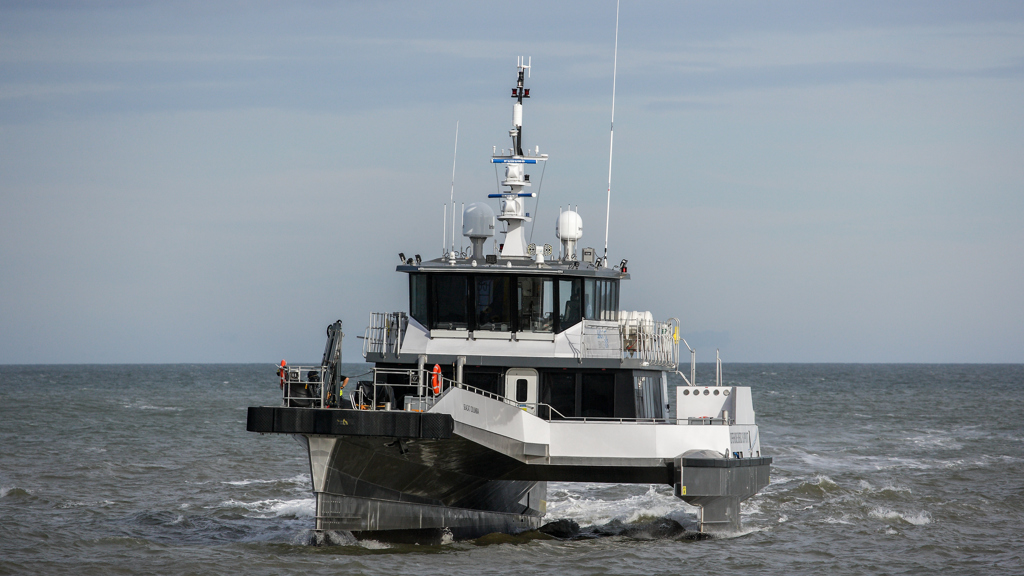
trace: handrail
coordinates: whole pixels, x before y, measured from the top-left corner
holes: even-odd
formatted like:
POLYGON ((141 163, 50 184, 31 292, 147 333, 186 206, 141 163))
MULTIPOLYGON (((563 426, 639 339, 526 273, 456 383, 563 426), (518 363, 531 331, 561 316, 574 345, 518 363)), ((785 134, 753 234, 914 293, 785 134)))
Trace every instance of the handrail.
POLYGON ((328 366, 312 366, 284 365, 285 373, 282 384, 282 398, 284 406, 298 407, 321 408, 328 406, 332 403, 334 393, 329 382, 324 385, 328 366))
POLYGON ((388 313, 378 312, 371 312, 369 323, 364 334, 362 352, 365 359, 369 352, 384 355, 392 354, 396 357, 400 356, 400 351, 406 325, 408 321, 405 312, 392 312, 388 313))
POLYGON ((617 358, 621 360, 636 359, 645 365, 664 366, 674 370, 678 365, 679 320, 675 318, 671 318, 664 322, 635 319, 615 321, 584 320, 581 331, 579 360, 586 358, 617 358))
MULTIPOLYGON (((518 402, 500 394, 459 382, 453 379, 441 376, 439 380, 442 389, 439 394, 434 394, 431 387, 427 384, 427 397, 414 396, 426 400, 425 404, 428 408, 439 401, 453 389, 457 388, 495 400, 516 408, 534 408, 533 415, 549 422, 557 420, 573 423, 672 424, 708 425, 727 424, 731 422, 720 419, 635 418, 578 416, 566 416, 550 404, 539 402, 518 402)), ((327 368, 320 366, 288 366, 283 394, 284 406, 306 408, 338 408, 338 402, 333 401, 333 392, 316 379, 324 377, 327 368), (300 384, 303 393, 294 393, 300 384), (315 374, 312 380, 310 374, 315 374)), ((378 388, 385 386, 396 388, 419 388, 418 369, 373 368, 372 396, 368 396, 358 387, 348 393, 354 409, 373 411, 382 410, 404 411, 404 407, 388 406, 378 395, 378 388), (409 383, 389 383, 377 382, 377 376, 383 374, 404 374, 410 377, 409 383)))

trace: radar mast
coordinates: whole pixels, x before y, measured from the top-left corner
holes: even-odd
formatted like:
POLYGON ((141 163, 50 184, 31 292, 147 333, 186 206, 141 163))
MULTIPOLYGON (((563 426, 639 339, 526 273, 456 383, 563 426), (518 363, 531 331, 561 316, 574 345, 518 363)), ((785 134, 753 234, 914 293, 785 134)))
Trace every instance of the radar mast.
POLYGON ((493 155, 491 164, 505 164, 505 177, 501 184, 510 188, 488 197, 500 199, 498 220, 506 223, 506 236, 501 252, 501 258, 520 257, 528 257, 524 223, 532 221, 525 211, 525 198, 535 197, 536 193, 524 192, 524 188, 531 186, 530 177, 525 170, 525 165, 534 165, 549 158, 546 154, 539 154, 539 147, 524 152, 522 145, 522 121, 523 99, 530 97, 530 90, 524 87, 524 78, 528 78, 531 69, 530 60, 519 57, 517 63, 518 74, 517 85, 512 91, 512 97, 516 99, 513 105, 513 120, 509 135, 512 139, 512 148, 493 155))

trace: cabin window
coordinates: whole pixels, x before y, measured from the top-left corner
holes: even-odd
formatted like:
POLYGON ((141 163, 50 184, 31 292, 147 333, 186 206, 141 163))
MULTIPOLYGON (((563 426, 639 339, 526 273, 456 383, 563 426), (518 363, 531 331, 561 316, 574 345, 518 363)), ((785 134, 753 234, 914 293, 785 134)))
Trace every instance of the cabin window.
POLYGON ((634 376, 635 388, 635 402, 637 417, 642 418, 660 418, 664 417, 664 413, 662 409, 662 390, 660 378, 654 375, 634 376))
POLYGON ((433 276, 433 291, 432 295, 433 305, 433 324, 431 328, 453 330, 468 329, 469 323, 468 305, 469 295, 467 276, 452 274, 439 274, 433 276))
POLYGON ((559 332, 566 330, 581 321, 582 280, 578 279, 559 280, 558 284, 559 318, 559 332))
POLYGON ((558 413, 552 413, 551 418, 570 417, 576 416, 576 374, 569 372, 546 373, 541 393, 541 402, 549 405, 558 413))
POLYGON ((504 395, 501 384, 502 382, 502 373, 494 371, 480 371, 466 368, 463 375, 463 380, 465 384, 496 395, 504 395))
POLYGON ((614 373, 583 373, 582 378, 581 403, 581 413, 582 417, 607 418, 613 417, 614 411, 614 373))
POLYGON ((598 320, 609 320, 613 321, 618 319, 617 311, 619 302, 618 293, 618 281, 611 279, 586 279, 584 283, 584 294, 583 298, 584 318, 598 320))
POLYGON ((511 332, 512 326, 511 301, 509 288, 511 279, 507 276, 476 276, 475 281, 475 323, 474 330, 511 332))
POLYGON ((552 278, 538 277, 518 277, 517 282, 518 325, 519 331, 539 332, 553 332, 554 315, 553 311, 554 305, 553 282, 552 278))
POLYGON ((428 326, 428 308, 427 285, 427 276, 423 274, 410 274, 410 316, 415 319, 424 326, 428 326))
POLYGON ((516 402, 523 403, 528 400, 528 379, 517 379, 516 384, 516 402))
POLYGON ((596 291, 595 286, 595 279, 589 278, 584 281, 585 286, 584 299, 584 318, 589 319, 597 319, 596 313, 595 296, 596 291))

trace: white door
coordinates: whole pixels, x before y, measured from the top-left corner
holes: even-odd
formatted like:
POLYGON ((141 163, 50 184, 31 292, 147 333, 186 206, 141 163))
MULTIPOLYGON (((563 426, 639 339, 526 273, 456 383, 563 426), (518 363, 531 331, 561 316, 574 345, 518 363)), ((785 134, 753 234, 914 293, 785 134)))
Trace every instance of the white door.
POLYGON ((535 369, 523 368, 511 368, 506 373, 506 380, 505 395, 507 399, 516 403, 522 408, 531 414, 537 414, 538 390, 538 374, 535 369))

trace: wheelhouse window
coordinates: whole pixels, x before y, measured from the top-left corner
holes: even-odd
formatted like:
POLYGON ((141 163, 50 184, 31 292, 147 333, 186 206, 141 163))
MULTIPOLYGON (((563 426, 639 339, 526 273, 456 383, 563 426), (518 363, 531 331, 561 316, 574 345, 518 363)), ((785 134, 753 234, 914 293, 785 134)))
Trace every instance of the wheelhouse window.
POLYGON ((618 287, 618 281, 611 279, 585 279, 584 284, 583 309, 585 319, 600 320, 609 320, 613 321, 618 319, 618 306, 619 302, 618 287))
POLYGON ((468 280, 465 275, 449 274, 437 274, 432 276, 432 314, 433 322, 432 329, 465 330, 469 328, 468 300, 469 295, 468 280))
POLYGON ((427 277, 425 274, 410 274, 410 316, 424 326, 429 324, 428 308, 427 277))
POLYGON ((553 332, 554 328, 554 283, 551 278, 543 277, 528 276, 517 278, 518 331, 541 332, 553 332))
POLYGON ((507 332, 512 330, 512 319, 510 290, 511 278, 507 276, 476 276, 475 281, 475 323, 474 330, 495 331, 507 332))
POLYGON ((409 281, 409 315, 430 329, 505 332, 561 333, 585 319, 598 320, 617 320, 618 284, 617 279, 573 278, 559 278, 548 276, 518 276, 497 274, 411 273, 409 281))
POLYGON ((577 278, 576 279, 558 280, 559 322, 558 332, 561 332, 580 322, 582 318, 581 313, 582 287, 582 283, 581 279, 577 278))

